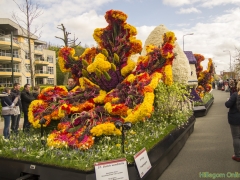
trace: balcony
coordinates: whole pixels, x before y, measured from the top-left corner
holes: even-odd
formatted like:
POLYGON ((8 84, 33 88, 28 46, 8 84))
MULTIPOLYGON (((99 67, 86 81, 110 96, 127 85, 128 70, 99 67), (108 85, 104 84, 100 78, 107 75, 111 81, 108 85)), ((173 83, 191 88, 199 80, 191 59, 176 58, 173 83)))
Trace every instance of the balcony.
POLYGON ((43 48, 41 47, 35 46, 34 49, 34 54, 42 55, 43 53, 43 48))
POLYGON ((49 75, 48 71, 42 70, 35 70, 35 77, 48 77, 49 75))
MULTIPOLYGON (((11 60, 11 53, 7 53, 3 52, 0 51, 0 62, 12 61, 11 60)), ((21 59, 20 59, 18 54, 13 54, 13 62, 16 63, 20 63, 21 61, 21 59)))
MULTIPOLYGON (((3 36, 5 37, 0 37, 0 49, 7 50, 9 50, 11 47, 11 38, 7 36, 3 36)), ((15 38, 13 38, 13 44, 12 42, 13 48, 14 49, 20 49, 19 43, 17 39, 15 38)))
POLYGON ((47 61, 43 58, 34 58, 34 63, 37 65, 49 65, 49 62, 47 61))
MULTIPOLYGON (((0 76, 2 77, 5 76, 3 77, 8 77, 12 76, 12 68, 0 68, 0 76)), ((15 76, 19 76, 17 77, 21 76, 20 69, 14 69, 16 68, 13 69, 14 75, 15 76)))

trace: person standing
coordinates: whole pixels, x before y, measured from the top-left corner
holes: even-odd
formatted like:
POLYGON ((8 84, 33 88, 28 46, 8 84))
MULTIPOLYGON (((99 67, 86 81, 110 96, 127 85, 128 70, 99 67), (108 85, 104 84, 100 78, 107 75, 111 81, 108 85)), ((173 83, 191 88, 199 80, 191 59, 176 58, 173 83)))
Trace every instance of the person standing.
POLYGON ((232 79, 230 79, 229 82, 230 96, 234 93, 235 85, 234 80, 232 79))
POLYGON ((76 85, 76 83, 74 79, 72 78, 68 78, 67 90, 70 91, 73 89, 74 89, 74 88, 76 85))
POLYGON ((12 90, 11 91, 11 96, 12 94, 13 98, 18 97, 18 102, 17 100, 16 106, 19 106, 20 114, 16 115, 17 116, 12 115, 11 118, 11 130, 16 133, 18 132, 20 119, 21 118, 22 106, 20 95, 20 84, 18 83, 14 83, 14 86, 12 90))
POLYGON ((29 131, 30 127, 30 124, 28 118, 28 109, 31 102, 35 99, 31 93, 30 92, 30 84, 26 84, 25 83, 24 88, 21 93, 21 94, 22 110, 24 114, 24 120, 23 127, 23 131, 29 131))
POLYGON ((9 131, 10 127, 11 115, 10 109, 14 107, 15 105, 13 101, 12 102, 12 97, 10 96, 10 92, 11 92, 10 88, 6 88, 8 87, 4 88, 3 93, 1 95, 2 114, 3 118, 4 118, 4 122, 3 135, 5 139, 9 139, 10 137, 10 129, 9 131))
POLYGON ((229 107, 228 118, 228 122, 230 125, 231 132, 233 140, 234 155, 232 157, 233 160, 240 162, 240 82, 238 82, 237 87, 237 92, 233 93, 229 99, 225 102, 225 105, 228 109, 229 107))
POLYGON ((39 94, 40 94, 40 87, 39 86, 35 86, 33 89, 33 92, 32 93, 35 99, 37 99, 39 94))

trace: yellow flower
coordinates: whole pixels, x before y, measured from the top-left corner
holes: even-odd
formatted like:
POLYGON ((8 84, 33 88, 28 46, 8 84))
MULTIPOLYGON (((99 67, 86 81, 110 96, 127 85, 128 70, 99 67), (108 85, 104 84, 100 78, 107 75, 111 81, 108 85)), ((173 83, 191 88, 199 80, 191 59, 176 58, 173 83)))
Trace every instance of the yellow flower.
POLYGON ((69 68, 67 69, 63 66, 65 66, 65 61, 63 57, 59 56, 58 59, 59 66, 61 71, 64 72, 69 72, 72 70, 69 68))
POLYGON ((170 86, 170 84, 171 86, 173 82, 172 67, 171 65, 166 65, 164 69, 165 76, 164 81, 165 84, 170 86))
POLYGON ((132 74, 129 74, 131 75, 127 76, 126 81, 130 82, 131 84, 136 78, 137 77, 132 74))
POLYGON ((99 86, 95 84, 88 79, 84 77, 80 77, 82 78, 79 78, 79 82, 81 89, 85 90, 86 87, 95 87, 99 88, 99 86))
POLYGON ((99 53, 95 58, 94 62, 90 64, 87 68, 87 71, 90 73, 95 72, 97 69, 101 71, 101 72, 105 71, 107 72, 110 68, 111 70, 111 63, 108 62, 106 57, 101 53, 99 53))
POLYGON ((112 110, 112 106, 110 102, 107 102, 104 106, 104 107, 107 111, 108 112, 111 114, 112 110))
POLYGON ((121 135, 121 131, 120 130, 116 128, 114 124, 109 122, 105 122, 107 123, 100 124, 92 128, 90 131, 93 136, 109 135, 121 135))
POLYGON ((56 132, 49 134, 49 135, 47 139, 47 144, 49 147, 60 148, 65 148, 63 147, 67 148, 68 147, 67 142, 58 140, 57 137, 59 133, 60 132, 56 132))
POLYGON ((107 93, 105 92, 107 91, 100 90, 100 92, 98 96, 93 99, 94 102, 96 103, 103 104, 104 103, 104 99, 105 99, 107 93))
POLYGON ((127 24, 124 24, 124 29, 130 30, 129 31, 130 36, 136 36, 137 34, 137 29, 133 26, 129 24, 125 23, 127 24))
POLYGON ((130 56, 127 61, 127 65, 121 69, 121 73, 123 77, 127 76, 128 74, 132 72, 132 71, 135 67, 136 63, 132 60, 131 60, 130 56))
POLYGON ((144 121, 146 117, 150 117, 152 113, 153 109, 154 95, 154 93, 152 92, 146 92, 144 98, 143 102, 139 106, 136 110, 134 110, 125 118, 123 118, 125 122, 128 122, 135 123, 139 121, 144 121))
POLYGON ((160 73, 156 73, 158 72, 152 74, 152 79, 149 85, 148 86, 152 87, 154 90, 156 88, 159 82, 162 77, 162 74, 160 73))
POLYGON ((94 31, 93 37, 96 42, 97 42, 100 46, 102 42, 101 37, 103 33, 104 29, 102 28, 96 28, 94 31))
POLYGON ((116 144, 117 147, 121 147, 121 144, 116 144))
POLYGON ((151 45, 146 46, 146 48, 147 54, 151 52, 155 49, 155 46, 150 44, 151 45))
POLYGON ((112 98, 112 101, 110 102, 114 103, 119 102, 117 101, 121 98, 117 97, 112 98))
POLYGON ((124 22, 125 22, 127 18, 127 14, 126 14, 122 12, 117 10, 113 10, 111 13, 111 16, 116 19, 118 19, 124 22))
MULTIPOLYGON (((33 113, 36 107, 37 108, 39 106, 45 106, 45 102, 42 100, 34 100, 34 102, 33 100, 29 106, 28 111, 28 118, 29 122, 33 125, 34 128, 39 128, 42 126, 39 124, 39 120, 40 122, 39 116, 35 118, 33 113)), ((46 126, 45 124, 44 126, 46 126)))
POLYGON ((58 116, 59 118, 63 118, 65 115, 65 111, 62 110, 62 108, 66 108, 69 106, 65 103, 62 105, 61 105, 58 111, 58 116))
POLYGON ((169 43, 173 45, 174 45, 176 38, 174 32, 169 31, 165 33, 165 35, 167 38, 169 43))

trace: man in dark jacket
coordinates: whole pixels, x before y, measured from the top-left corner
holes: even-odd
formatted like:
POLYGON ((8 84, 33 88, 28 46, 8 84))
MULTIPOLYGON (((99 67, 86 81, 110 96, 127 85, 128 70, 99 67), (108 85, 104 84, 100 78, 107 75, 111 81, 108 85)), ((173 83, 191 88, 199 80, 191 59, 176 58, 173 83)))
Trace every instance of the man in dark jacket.
POLYGON ((13 98, 14 101, 15 97, 18 97, 18 103, 17 101, 16 106, 19 106, 20 112, 20 114, 15 116, 13 114, 11 117, 11 130, 16 133, 18 132, 20 119, 21 118, 22 106, 21 99, 20 94, 21 96, 20 89, 20 84, 18 83, 14 83, 14 86, 12 90, 11 89, 11 94, 13 98))
POLYGON ((24 114, 24 118, 23 131, 29 131, 30 125, 28 118, 28 109, 31 102, 35 99, 31 93, 30 92, 30 84, 26 84, 25 83, 24 88, 21 93, 21 94, 22 110, 24 114))

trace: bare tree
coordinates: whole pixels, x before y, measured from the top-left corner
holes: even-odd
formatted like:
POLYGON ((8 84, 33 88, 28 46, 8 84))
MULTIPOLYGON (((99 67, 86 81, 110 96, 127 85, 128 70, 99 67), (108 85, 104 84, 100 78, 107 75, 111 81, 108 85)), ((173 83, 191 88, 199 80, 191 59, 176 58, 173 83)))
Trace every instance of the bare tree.
POLYGON ((240 51, 236 46, 235 48, 235 58, 234 56, 235 59, 234 70, 237 75, 239 75, 240 71, 240 51))
MULTIPOLYGON (((24 0, 26 1, 22 4, 19 4, 15 1, 17 0, 13 0, 16 4, 21 12, 23 13, 24 17, 25 18, 21 18, 15 13, 13 13, 12 17, 17 23, 21 29, 24 36, 27 38, 28 42, 28 49, 30 64, 31 83, 33 87, 35 84, 35 76, 33 62, 32 53, 31 40, 34 37, 41 27, 35 27, 35 30, 31 31, 33 21, 41 15, 43 14, 42 10, 40 8, 39 4, 33 4, 31 0, 24 0), (23 27, 22 25, 23 23, 23 27)), ((37 35, 38 39, 40 36, 40 32, 38 36, 37 35)))
MULTIPOLYGON (((64 25, 62 24, 57 26, 60 26, 58 27, 57 28, 63 31, 64 36, 63 38, 55 36, 56 38, 60 39, 64 42, 64 46, 67 47, 69 47, 69 43, 71 48, 72 47, 73 48, 79 45, 80 45, 81 42, 79 42, 76 46, 76 42, 78 38, 76 40, 74 36, 74 40, 72 40, 68 37, 71 33, 66 31, 66 29, 64 25)), ((63 84, 67 84, 67 81, 69 76, 69 72, 67 72, 67 74, 66 72, 64 76, 64 80, 63 84)))

